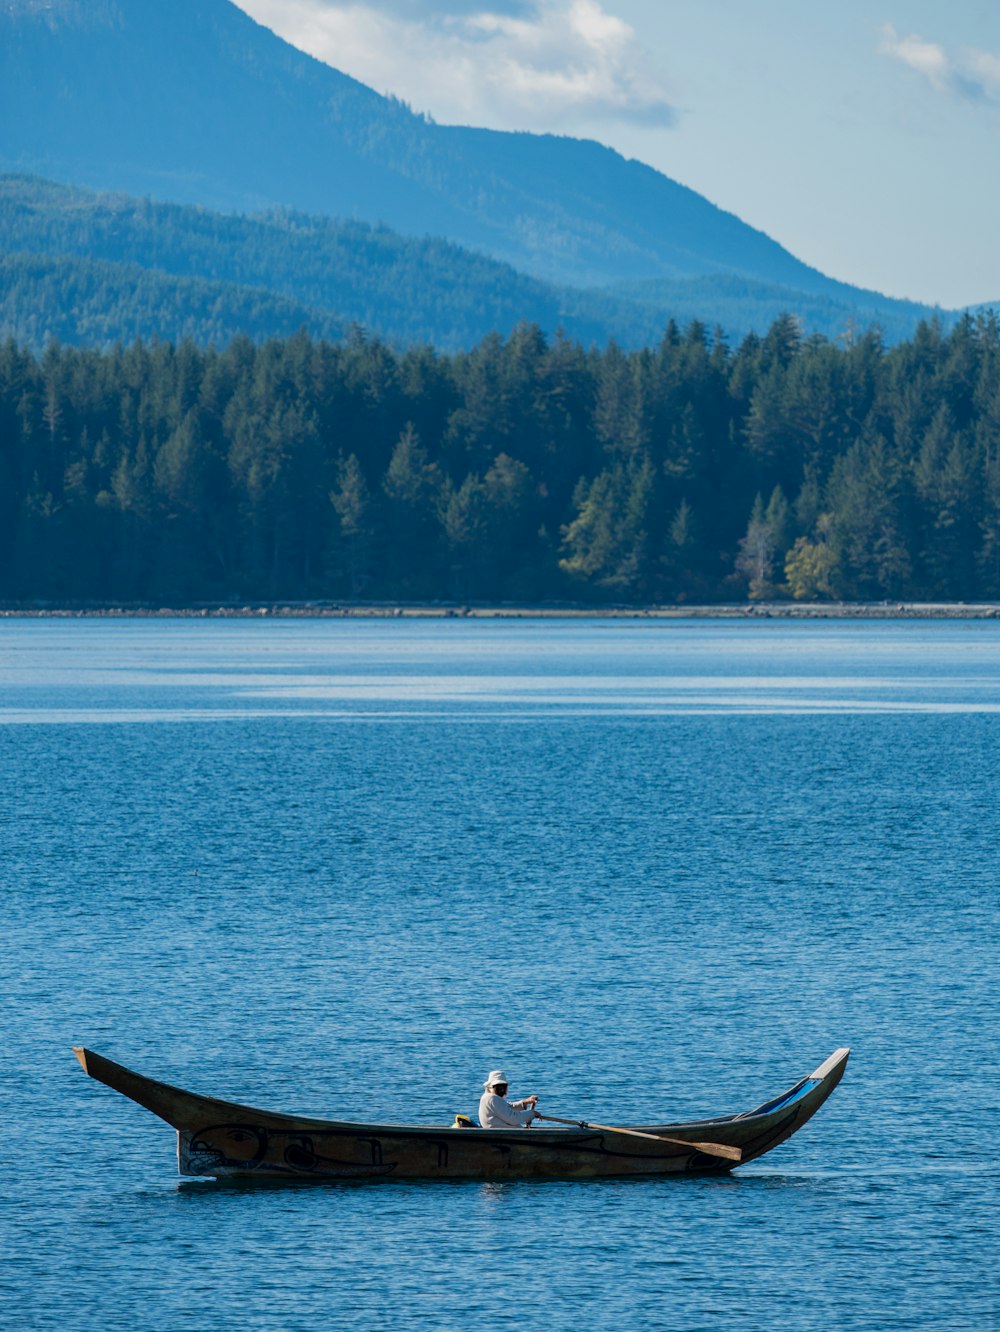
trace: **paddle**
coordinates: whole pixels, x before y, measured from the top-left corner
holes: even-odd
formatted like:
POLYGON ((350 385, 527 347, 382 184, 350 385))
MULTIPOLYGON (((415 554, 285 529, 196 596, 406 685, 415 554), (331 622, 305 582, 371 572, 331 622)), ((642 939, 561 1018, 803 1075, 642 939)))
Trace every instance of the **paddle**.
POLYGON ((742 1158, 742 1151, 738 1148, 716 1143, 687 1141, 663 1135, 649 1133, 633 1129, 612 1126, 583 1121, 578 1121, 540 1114, 536 1111, 537 1116, 540 1120, 568 1125, 584 1129, 594 1129, 683 1146, 708 1155, 713 1155, 739 1162, 742 1158))

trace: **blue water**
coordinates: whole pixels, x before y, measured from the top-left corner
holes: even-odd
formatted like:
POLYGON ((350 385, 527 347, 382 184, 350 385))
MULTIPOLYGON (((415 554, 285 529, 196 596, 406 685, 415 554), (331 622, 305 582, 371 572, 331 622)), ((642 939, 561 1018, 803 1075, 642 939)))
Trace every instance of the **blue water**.
POLYGON ((988 622, 823 623, 688 621, 85 621, 0 619, 0 997, 4 1021, 0 1070, 0 1320, 18 1328, 278 1329, 526 1327, 560 1329, 988 1329, 1000 1326, 997 1250, 1000 802, 1000 625, 988 622), (788 1144, 728 1177, 658 1181, 237 1188, 177 1179, 171 1129, 82 1074, 68 1047, 80 1042, 151 1075, 214 1095, 329 1117, 438 1123, 474 1109, 484 1073, 499 1064, 550 1113, 609 1121, 659 1121, 742 1111, 785 1090, 844 1043, 855 1051, 840 1089, 788 1144))

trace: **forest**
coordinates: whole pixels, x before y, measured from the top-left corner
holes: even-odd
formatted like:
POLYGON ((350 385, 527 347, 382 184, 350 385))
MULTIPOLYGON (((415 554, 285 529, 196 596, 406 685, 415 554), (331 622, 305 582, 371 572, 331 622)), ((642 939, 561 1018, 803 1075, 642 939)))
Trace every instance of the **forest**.
POLYGON ((40 355, 10 339, 0 346, 0 597, 7 606, 141 603, 167 606, 294 600, 438 601, 650 605, 773 599, 1000 599, 1000 324, 993 314, 963 317, 950 331, 926 320, 910 340, 887 348, 874 328, 834 342, 803 334, 791 315, 732 347, 701 324, 669 325, 657 346, 639 351, 591 347, 523 323, 507 339, 491 334, 469 351, 444 354, 424 345, 399 352, 355 327, 339 341, 315 340, 304 332, 258 345, 240 336, 222 350, 141 341, 104 351, 49 345, 40 355))
POLYGON ((142 338, 222 346, 241 331, 256 341, 292 335, 303 326, 316 338, 339 338, 350 323, 357 323, 399 350, 425 341, 446 352, 469 350, 495 329, 507 333, 522 321, 535 322, 550 336, 559 328, 586 345, 613 340, 635 350, 657 342, 670 315, 683 325, 696 318, 738 340, 751 331, 762 334, 782 312, 793 311, 807 332, 836 338, 848 324, 878 324, 888 344, 912 336, 919 320, 936 314, 950 328, 956 315, 820 279, 821 290, 801 290, 728 271, 583 289, 542 281, 485 255, 433 237, 414 238, 360 222, 278 209, 248 217, 115 194, 97 193, 26 176, 0 174, 0 332, 40 353, 53 337, 66 345, 105 346, 142 338))
MULTIPOLYGON (((397 348, 427 342, 446 352, 469 349, 494 329, 510 330, 523 318, 553 331, 560 326, 585 343, 613 338, 627 346, 647 345, 661 333, 666 318, 641 300, 551 285, 514 270, 510 266, 439 239, 405 237, 386 228, 276 209, 251 217, 222 214, 202 208, 91 192, 25 176, 0 175, 0 332, 40 352, 53 337, 68 345, 108 346, 140 337, 222 346, 240 331, 254 339, 291 336, 303 326, 316 338, 338 338, 353 321, 397 348)), ((800 294, 768 289, 710 299, 698 284, 674 299, 706 302, 706 308, 735 318, 743 301, 772 316, 800 294)), ((801 295, 805 312, 840 327, 851 314, 852 304, 801 295)), ((892 327, 907 335, 924 309, 898 303, 885 311, 892 327)))

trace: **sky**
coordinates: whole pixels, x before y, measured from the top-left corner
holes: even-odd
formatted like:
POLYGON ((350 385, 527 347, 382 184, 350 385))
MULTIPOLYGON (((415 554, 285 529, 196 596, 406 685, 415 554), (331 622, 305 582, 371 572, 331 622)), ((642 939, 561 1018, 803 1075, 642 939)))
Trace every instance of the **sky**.
POLYGON ((773 237, 800 258, 841 281, 950 308, 1000 300, 1000 0, 652 0, 237 0, 241 8, 290 42, 385 94, 391 93, 439 122, 590 137, 653 166, 773 237))

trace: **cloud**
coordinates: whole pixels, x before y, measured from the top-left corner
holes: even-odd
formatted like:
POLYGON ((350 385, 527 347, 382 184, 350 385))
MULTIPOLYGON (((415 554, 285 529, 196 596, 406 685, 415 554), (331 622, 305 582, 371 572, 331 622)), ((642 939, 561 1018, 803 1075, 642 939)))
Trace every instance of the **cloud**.
POLYGON ((924 77, 936 92, 953 96, 972 102, 1000 103, 1000 57, 982 50, 967 47, 951 52, 939 43, 927 41, 915 33, 901 37, 892 25, 886 24, 881 28, 880 53, 900 61, 924 77))
MULTIPOLYGON (((415 21, 439 18, 445 16, 476 15, 482 13, 485 7, 484 0, 372 0, 366 7, 415 21)), ((516 17, 529 14, 537 8, 536 0, 494 0, 488 5, 492 12, 516 17)), ((334 0, 326 0, 327 5, 331 5, 334 0)))
POLYGON ((579 123, 609 120, 666 126, 676 123, 676 112, 665 94, 663 82, 643 52, 633 28, 603 7, 606 0, 347 0, 237 0, 245 11, 292 43, 381 91, 394 94, 441 121, 517 129, 573 131, 579 123))

